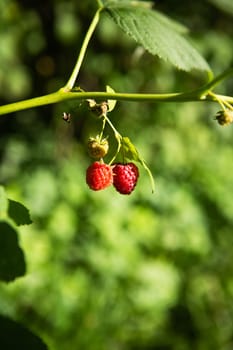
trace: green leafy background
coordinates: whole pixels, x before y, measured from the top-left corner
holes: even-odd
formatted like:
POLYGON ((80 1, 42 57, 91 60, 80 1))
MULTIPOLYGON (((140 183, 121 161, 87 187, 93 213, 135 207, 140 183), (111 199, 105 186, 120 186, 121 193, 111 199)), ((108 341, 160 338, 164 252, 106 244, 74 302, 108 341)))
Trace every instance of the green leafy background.
MULTIPOLYGON (((32 225, 21 225, 16 229, 12 222, 17 220, 15 216, 7 219, 18 238, 18 247, 24 251, 24 258, 27 264, 27 274, 8 284, 0 283, 0 313, 22 324, 40 336, 50 349, 63 350, 77 349, 94 350, 116 349, 139 350, 157 349, 170 350, 231 350, 233 346, 233 234, 233 182, 232 178, 233 168, 232 127, 220 127, 213 119, 220 106, 208 103, 118 103, 109 117, 121 134, 130 138, 152 171, 156 184, 156 192, 152 194, 148 176, 140 165, 140 177, 137 187, 131 196, 122 196, 110 188, 101 192, 91 192, 85 184, 85 170, 91 161, 86 153, 85 142, 89 135, 94 136, 101 128, 101 120, 95 120, 85 106, 72 102, 20 112, 0 117, 0 183, 6 187, 7 198, 15 202, 21 202, 31 211, 32 225), (71 123, 66 123, 61 119, 64 111, 72 113, 71 123)), ((44 1, 38 2, 0 0, 0 42, 5 44, 0 45, 0 97, 1 104, 48 93, 64 85, 75 62, 75 58, 96 5, 93 1, 44 1)), ((122 32, 108 16, 104 14, 84 61, 78 84, 85 90, 105 90, 106 84, 121 92, 166 92, 191 90, 197 87, 202 79, 182 72, 146 52, 122 32)), ((192 40, 199 51, 205 57, 216 74, 233 64, 232 23, 230 12, 222 11, 209 1, 189 1, 177 3, 167 0, 156 2, 156 8, 189 28, 192 40)), ((218 88, 221 93, 233 95, 232 78, 218 88)), ((117 146, 111 131, 106 129, 113 154, 117 146)), ((24 210, 24 222, 17 222, 23 224, 31 221, 24 210)), ((0 335, 0 349, 3 331, 1 326, 0 335)), ((8 328, 9 339, 13 332, 8 328)))

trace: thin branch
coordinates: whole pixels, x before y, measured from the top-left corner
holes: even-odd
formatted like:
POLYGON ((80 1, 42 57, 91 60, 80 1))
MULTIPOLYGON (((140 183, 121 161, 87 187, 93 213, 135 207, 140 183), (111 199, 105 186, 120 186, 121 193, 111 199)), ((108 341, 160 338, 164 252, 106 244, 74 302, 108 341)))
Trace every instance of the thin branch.
POLYGON ((219 84, 228 77, 232 76, 233 74, 233 67, 230 67, 225 71, 214 78, 206 84, 203 86, 201 88, 203 92, 203 94, 207 93, 208 91, 213 89, 213 88, 219 84))
POLYGON ((65 101, 73 99, 80 100, 95 99, 101 101, 105 101, 111 99, 121 101, 141 102, 140 101, 155 103, 160 102, 174 102, 205 101, 210 101, 215 102, 219 100, 225 101, 229 103, 233 104, 233 97, 216 94, 212 94, 200 95, 200 89, 191 92, 183 93, 154 94, 121 93, 115 92, 116 93, 104 92, 64 92, 63 89, 56 92, 46 95, 30 99, 9 104, 0 106, 0 115, 8 114, 14 112, 56 103, 65 101))
POLYGON ((76 64, 68 81, 64 88, 63 87, 64 91, 69 91, 73 88, 78 75, 87 49, 88 45, 93 34, 99 21, 101 8, 99 8, 96 12, 94 17, 85 36, 84 40, 82 44, 76 64))

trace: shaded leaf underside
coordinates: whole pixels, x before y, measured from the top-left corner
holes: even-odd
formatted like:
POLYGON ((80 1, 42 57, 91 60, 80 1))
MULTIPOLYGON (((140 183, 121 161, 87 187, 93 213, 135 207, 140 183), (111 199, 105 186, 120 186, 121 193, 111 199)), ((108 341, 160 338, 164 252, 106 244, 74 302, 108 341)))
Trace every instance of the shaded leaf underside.
POLYGON ((26 266, 22 249, 18 246, 18 237, 17 232, 12 225, 5 221, 0 221, 0 280, 7 282, 13 281, 16 278, 24 275, 26 270, 26 266))
POLYGON ((24 205, 19 202, 9 199, 9 203, 8 214, 9 215, 11 219, 13 219, 16 224, 19 225, 28 225, 32 223, 32 220, 31 220, 29 211, 24 205))
POLYGON ((8 317, 0 315, 0 348, 3 350, 23 349, 26 350, 46 350, 48 349, 44 342, 36 335, 33 333, 31 331, 15 321, 8 318, 8 317))

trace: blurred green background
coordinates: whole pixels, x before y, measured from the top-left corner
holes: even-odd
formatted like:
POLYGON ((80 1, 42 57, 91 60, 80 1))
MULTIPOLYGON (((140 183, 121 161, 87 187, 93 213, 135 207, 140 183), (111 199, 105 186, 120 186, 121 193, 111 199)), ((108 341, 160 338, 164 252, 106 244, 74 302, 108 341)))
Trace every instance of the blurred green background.
MULTIPOLYGON (((232 127, 220 127, 213 118, 220 108, 214 103, 118 103, 110 118, 121 134, 130 137, 150 167, 156 182, 156 192, 151 194, 149 179, 143 169, 136 189, 131 196, 122 196, 111 188, 96 193, 90 191, 85 183, 85 170, 91 161, 87 154, 85 142, 88 136, 95 136, 102 124, 89 113, 86 105, 74 101, 19 112, 0 117, 0 183, 5 185, 10 198, 22 201, 31 211, 33 225, 20 228, 20 243, 25 252, 28 274, 8 285, 0 284, 0 313, 12 317, 42 336, 52 350, 84 349, 89 350, 190 350, 233 350, 233 148, 232 127), (72 113, 72 121, 69 125, 61 119, 64 111, 72 113)), ((45 0, 38 2, 27 0, 0 0, 0 103, 4 104, 52 92, 63 86, 71 73, 81 44, 96 7, 95 1, 45 0)), ((127 37, 104 15, 91 42, 77 83, 85 90, 103 90, 109 84, 114 90, 124 92, 164 92, 185 91, 198 87, 203 81, 202 77, 179 72, 169 65, 146 53, 127 37)), ((233 64, 233 30, 231 13, 222 1, 212 1, 222 6, 216 7, 209 1, 158 1, 155 7, 189 27, 193 44, 208 61, 216 75, 233 64)), ((217 88, 223 94, 233 95, 233 81, 229 79, 217 88)), ((111 130, 106 130, 111 142, 112 138, 111 130)))

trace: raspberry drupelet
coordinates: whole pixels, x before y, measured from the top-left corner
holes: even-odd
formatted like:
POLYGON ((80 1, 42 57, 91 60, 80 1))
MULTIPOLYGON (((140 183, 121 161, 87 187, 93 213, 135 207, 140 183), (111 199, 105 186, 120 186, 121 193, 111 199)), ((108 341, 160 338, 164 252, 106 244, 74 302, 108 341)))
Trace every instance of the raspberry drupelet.
POLYGON ((120 163, 118 163, 113 166, 113 184, 117 191, 122 194, 130 194, 134 189, 137 183, 137 182, 139 175, 139 171, 137 167, 134 163, 128 163, 124 164, 120 163))
POLYGON ((86 175, 86 183, 88 184, 89 188, 95 191, 101 190, 104 189, 109 186, 113 183, 113 175, 111 166, 104 163, 98 162, 97 161, 93 163, 87 168, 86 175))

